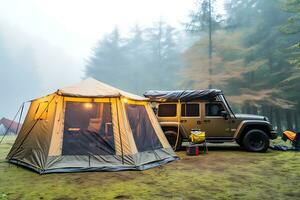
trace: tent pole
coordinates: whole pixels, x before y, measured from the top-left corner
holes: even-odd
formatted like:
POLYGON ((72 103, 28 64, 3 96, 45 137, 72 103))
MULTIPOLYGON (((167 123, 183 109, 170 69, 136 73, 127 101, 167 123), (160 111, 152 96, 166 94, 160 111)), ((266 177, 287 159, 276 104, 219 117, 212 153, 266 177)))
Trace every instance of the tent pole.
POLYGON ((180 112, 178 112, 178 116, 177 127, 177 133, 176 140, 174 148, 174 151, 176 151, 178 143, 179 136, 180 132, 180 128, 181 114, 181 108, 180 99, 178 99, 178 108, 179 106, 178 110, 176 107, 177 111, 180 109, 180 112))
POLYGON ((21 113, 20 114, 18 123, 16 132, 18 135, 19 127, 21 120, 23 112, 24 106, 25 103, 22 104, 21 113))
MULTIPOLYGON (((119 116, 118 105, 118 101, 116 104, 117 115, 118 123, 118 128, 120 141, 121 149, 122 163, 124 166, 124 158, 123 147, 121 135, 120 129, 119 116)), ((122 106, 122 104, 121 99, 119 96, 119 100, 122 106)))
MULTIPOLYGON (((0 144, 1 144, 4 138, 8 133, 8 132, 10 129, 13 123, 18 115, 18 114, 20 111, 21 109, 23 112, 23 108, 25 103, 23 102, 19 109, 15 115, 9 126, 1 139, 0 144)), ((18 130, 19 125, 18 123, 17 132, 18 130)), ((22 112, 21 113, 22 115, 22 112)))

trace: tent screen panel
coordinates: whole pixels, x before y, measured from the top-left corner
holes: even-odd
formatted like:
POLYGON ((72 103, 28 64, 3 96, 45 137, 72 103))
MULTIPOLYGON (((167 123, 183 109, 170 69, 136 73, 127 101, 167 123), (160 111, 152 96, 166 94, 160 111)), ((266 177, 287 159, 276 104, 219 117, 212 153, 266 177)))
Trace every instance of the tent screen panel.
POLYGON ((115 154, 114 138, 110 103, 93 103, 71 102, 66 102, 64 131, 63 142, 62 155, 111 155, 115 154))
POLYGON ((176 115, 176 104, 160 104, 158 107, 158 116, 161 117, 175 117, 176 115))
POLYGON ((138 151, 140 152, 157 149, 163 148, 162 144, 160 142, 159 138, 158 138, 149 118, 149 117, 144 105, 140 105, 126 104, 126 107, 125 105, 127 115, 129 122, 134 138, 138 151))

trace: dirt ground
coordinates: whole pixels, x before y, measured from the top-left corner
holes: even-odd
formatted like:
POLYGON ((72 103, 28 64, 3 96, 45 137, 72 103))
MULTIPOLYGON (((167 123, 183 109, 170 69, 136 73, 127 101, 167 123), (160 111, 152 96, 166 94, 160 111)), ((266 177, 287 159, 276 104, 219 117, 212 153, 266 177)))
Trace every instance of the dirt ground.
POLYGON ((194 199, 300 199, 300 153, 292 152, 281 152, 269 150, 267 153, 252 153, 246 152, 235 145, 217 145, 209 146, 209 154, 202 154, 198 157, 190 156, 186 156, 184 151, 177 152, 181 159, 163 166, 144 171, 102 172, 68 173, 39 175, 29 170, 9 164, 5 162, 5 157, 14 139, 9 137, 5 139, 4 144, 0 144, 0 199, 49 199, 62 200, 85 199, 185 199, 193 200, 194 199))

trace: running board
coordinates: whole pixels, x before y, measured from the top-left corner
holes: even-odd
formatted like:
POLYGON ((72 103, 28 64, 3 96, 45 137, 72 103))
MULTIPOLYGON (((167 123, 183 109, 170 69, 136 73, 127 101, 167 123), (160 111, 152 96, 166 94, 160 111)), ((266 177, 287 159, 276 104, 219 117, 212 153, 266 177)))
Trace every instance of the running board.
POLYGON ((206 138, 206 141, 209 143, 218 143, 231 142, 235 142, 235 139, 233 138, 229 138, 223 137, 225 138, 217 137, 219 138, 208 137, 210 138, 206 138))
MULTIPOLYGON (((235 138, 231 138, 230 136, 230 138, 226 137, 207 137, 206 140, 206 142, 211 143, 218 143, 231 142, 235 142, 235 138)), ((182 142, 188 142, 188 139, 183 139, 182 142)))

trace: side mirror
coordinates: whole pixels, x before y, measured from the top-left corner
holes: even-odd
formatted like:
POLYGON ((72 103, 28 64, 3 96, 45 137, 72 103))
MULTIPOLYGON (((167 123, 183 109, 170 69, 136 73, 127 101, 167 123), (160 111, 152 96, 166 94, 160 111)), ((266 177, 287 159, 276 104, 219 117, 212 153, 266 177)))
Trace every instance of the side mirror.
POLYGON ((221 111, 221 115, 226 119, 228 119, 228 115, 227 111, 221 111))

